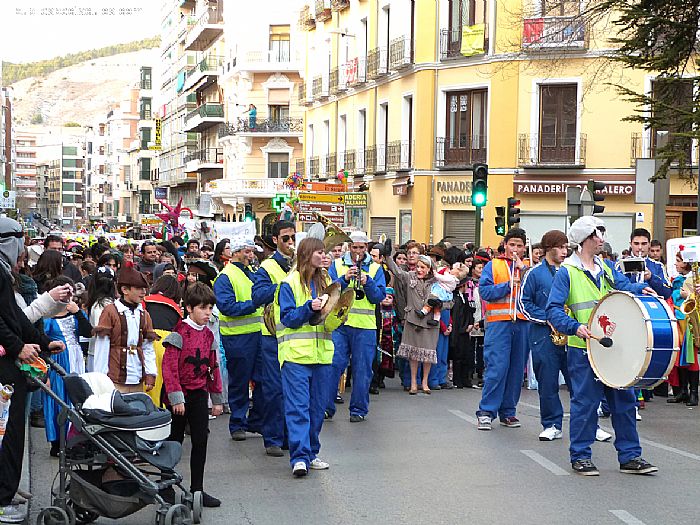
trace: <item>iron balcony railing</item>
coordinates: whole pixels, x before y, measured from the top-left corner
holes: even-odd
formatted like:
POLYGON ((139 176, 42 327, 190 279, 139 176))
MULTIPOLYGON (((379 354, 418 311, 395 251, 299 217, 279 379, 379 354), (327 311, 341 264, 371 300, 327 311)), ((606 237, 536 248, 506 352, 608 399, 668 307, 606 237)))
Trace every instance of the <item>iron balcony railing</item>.
POLYGON ((353 59, 346 63, 345 66, 347 86, 350 87, 354 87, 362 84, 367 81, 367 61, 366 57, 362 56, 353 59))
POLYGON ((207 25, 216 25, 223 24, 223 17, 220 11, 212 8, 207 8, 193 25, 191 25, 185 38, 185 48, 189 48, 199 37, 203 32, 207 25))
POLYGON ((339 69, 340 68, 336 67, 331 70, 329 76, 329 90, 331 95, 334 95, 338 93, 339 75, 339 69))
POLYGON ((318 156, 314 156, 309 158, 309 167, 308 174, 310 178, 314 179, 319 177, 320 169, 320 161, 318 156))
POLYGON ((459 137, 440 137, 436 138, 436 150, 435 163, 437 168, 464 168, 470 166, 476 162, 486 162, 487 158, 486 135, 463 135, 459 137))
POLYGON ((323 157, 323 162, 321 166, 321 172, 319 177, 323 179, 331 178, 335 177, 337 173, 336 168, 337 167, 336 160, 336 153, 329 153, 323 157))
MULTIPOLYGON (((450 30, 448 29, 444 29, 440 31, 440 59, 443 60, 466 57, 462 53, 462 28, 450 30)), ((486 53, 489 46, 488 35, 488 31, 484 30, 483 49, 482 53, 475 53, 478 54, 486 53)))
POLYGON ((203 58, 194 68, 189 69, 186 73, 186 79, 193 75, 199 72, 215 71, 217 75, 220 67, 224 61, 224 57, 215 55, 208 55, 203 58))
POLYGON ((185 117, 185 124, 191 119, 197 116, 204 118, 224 118, 224 110, 222 104, 214 103, 204 103, 194 110, 188 113, 185 117))
POLYGON ((321 76, 317 76, 312 79, 312 95, 313 99, 317 99, 321 97, 322 84, 323 84, 321 76))
MULTIPOLYGON (((661 148, 654 139, 655 130, 652 130, 648 133, 644 134, 636 132, 631 135, 630 165, 634 167, 637 159, 654 159, 657 155, 657 150, 661 148)), ((678 148, 682 150, 686 159, 685 164, 689 166, 696 166, 700 157, 700 153, 699 149, 700 143, 688 137, 683 137, 678 143, 678 148)), ((677 166, 678 162, 673 161, 672 165, 677 166)))
POLYGON ((256 118, 253 123, 250 118, 239 118, 236 123, 226 123, 225 135, 220 136, 232 135, 238 133, 267 133, 272 134, 303 133, 303 118, 282 118, 278 119, 262 118, 256 118))
POLYGON ((145 90, 151 90, 152 88, 152 83, 151 79, 142 79, 140 82, 140 89, 145 90))
POLYGON ((377 155, 376 146, 370 146, 365 148, 365 152, 364 165, 366 175, 372 175, 376 172, 377 162, 377 155))
POLYGON ((386 173, 387 169, 386 160, 386 144, 378 144, 375 146, 376 150, 376 158, 375 173, 386 173))
POLYGON ((411 65, 413 61, 412 52, 412 42, 410 37, 406 35, 403 35, 391 41, 389 49, 389 66, 391 70, 398 70, 411 65))
POLYGON ((413 163, 414 145, 413 141, 393 141, 388 143, 386 149, 386 167, 388 171, 405 171, 413 168, 413 163))
POLYGON ((349 7, 350 5, 350 0, 331 0, 331 6, 332 10, 338 12, 343 10, 349 7))
POLYGON ((566 48, 583 49, 587 48, 587 34, 585 20, 579 15, 577 16, 558 16, 529 18, 523 19, 522 47, 526 49, 566 48))
POLYGON ((315 0, 315 17, 317 21, 322 22, 330 20, 332 16, 330 0, 315 0))
POLYGON ((223 164, 224 159, 223 148, 205 148, 186 155, 184 159, 185 163, 197 160, 201 163, 212 164, 223 164))
POLYGON ((306 176, 305 161, 305 159, 295 159, 295 171, 300 174, 302 178, 306 176))
POLYGON ((347 171, 350 176, 355 173, 355 150, 345 150, 347 151, 337 152, 337 168, 338 172, 343 171, 347 171))
POLYGON ((366 171, 365 162, 365 149, 358 149, 355 153, 355 175, 365 175, 366 171))
POLYGON ((574 167, 585 166, 586 134, 551 134, 519 134, 518 161, 519 166, 555 166, 574 167))
POLYGON ((380 78, 388 73, 387 60, 387 52, 386 48, 374 48, 367 55, 367 80, 374 80, 380 78))
POLYGON ((316 21, 308 5, 306 5, 301 9, 299 17, 298 25, 299 29, 303 31, 308 30, 315 28, 316 21))

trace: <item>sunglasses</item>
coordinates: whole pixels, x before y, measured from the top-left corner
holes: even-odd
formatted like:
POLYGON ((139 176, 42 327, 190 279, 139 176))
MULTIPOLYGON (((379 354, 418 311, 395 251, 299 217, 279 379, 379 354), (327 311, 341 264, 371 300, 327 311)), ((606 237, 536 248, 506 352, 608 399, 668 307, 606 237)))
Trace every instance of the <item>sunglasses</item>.
POLYGON ((282 242, 287 243, 285 242, 289 242, 290 239, 295 242, 296 240, 296 235, 294 234, 290 235, 282 235, 281 238, 282 242))
POLYGON ((5 238, 14 237, 19 239, 24 237, 24 232, 2 232, 4 233, 0 233, 0 238, 5 238))

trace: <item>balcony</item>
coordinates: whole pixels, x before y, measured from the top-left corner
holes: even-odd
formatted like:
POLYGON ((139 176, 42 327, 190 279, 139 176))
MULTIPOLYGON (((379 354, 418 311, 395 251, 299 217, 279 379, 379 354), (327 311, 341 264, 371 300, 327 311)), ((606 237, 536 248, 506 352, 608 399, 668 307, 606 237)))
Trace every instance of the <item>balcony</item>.
POLYGON ((281 47, 280 49, 274 50, 265 49, 263 50, 251 50, 240 52, 233 60, 231 70, 235 71, 258 72, 297 72, 303 68, 303 60, 301 54, 298 49, 293 50, 288 47, 281 47))
POLYGON ((332 11, 337 12, 343 11, 344 10, 350 7, 350 0, 331 0, 331 7, 332 11))
POLYGON ((329 75, 321 75, 313 78, 312 83, 312 96, 314 100, 319 100, 327 98, 329 95, 329 75))
POLYGON ((191 26, 185 38, 185 51, 203 51, 207 49, 222 35, 224 30, 223 17, 220 10, 210 6, 197 20, 195 24, 191 26))
POLYGON ((209 190, 214 197, 223 198, 243 197, 264 198, 271 198, 280 193, 287 193, 288 189, 284 185, 284 179, 278 178, 262 178, 258 179, 220 179, 213 181, 208 184, 209 190))
POLYGON ((316 25, 316 21, 308 5, 305 5, 301 10, 299 16, 298 26, 301 31, 306 31, 314 29, 316 25))
POLYGON ((192 172, 203 171, 209 169, 223 169, 224 156, 223 152, 223 148, 205 148, 186 155, 184 159, 186 172, 192 172))
POLYGON ((358 57, 351 60, 344 65, 347 87, 355 87, 365 83, 367 80, 367 64, 366 57, 358 57))
POLYGON ((367 59, 367 80, 375 80, 388 74, 387 59, 387 52, 386 48, 376 48, 368 52, 367 59))
POLYGON ((519 134, 518 165, 522 167, 585 167, 586 134, 575 135, 535 134, 519 134))
POLYGON ((389 49, 389 66, 392 71, 397 71, 410 66, 413 62, 412 51, 412 46, 411 37, 404 35, 391 41, 389 49))
POLYGON ((311 179, 318 179, 320 172, 320 162, 318 156, 314 156, 309 158, 308 167, 309 165, 308 176, 311 179))
POLYGON ((440 31, 440 60, 446 60, 462 58, 483 54, 487 52, 489 46, 488 35, 485 24, 481 24, 473 26, 468 26, 476 30, 467 46, 463 46, 463 28, 450 30, 444 29, 440 31))
POLYGON ((201 105, 196 109, 188 113, 185 117, 183 131, 190 132, 201 132, 212 127, 225 122, 223 105, 218 103, 206 103, 201 105))
MULTIPOLYGON (((634 167, 637 159, 651 159, 656 158, 658 146, 654 136, 655 134, 653 130, 648 133, 632 133, 631 140, 630 165, 634 167)), ((681 140, 678 145, 680 149, 684 150, 685 156, 685 166, 694 166, 698 165, 698 159, 700 156, 698 149, 699 145, 697 141, 686 137, 685 141, 681 140)), ((675 168, 678 167, 678 163, 675 159, 670 166, 675 168)))
POLYGON ((337 152, 337 168, 338 172, 343 171, 347 171, 349 175, 353 175, 355 173, 356 167, 355 163, 356 159, 356 155, 354 150, 346 150, 348 151, 337 152))
POLYGON ((364 169, 364 175, 374 175, 376 171, 377 163, 377 152, 375 146, 370 146, 365 148, 364 169))
POLYGON ((587 34, 584 20, 579 16, 555 16, 551 17, 527 18, 523 20, 522 48, 528 50, 545 50, 549 48, 560 49, 585 49, 587 45, 587 34))
POLYGON ((305 82, 301 82, 298 87, 298 101, 299 105, 303 106, 307 106, 313 104, 313 98, 310 94, 308 90, 308 86, 305 82))
POLYGON ((305 160, 303 159, 295 159, 295 172, 299 174, 302 178, 306 176, 305 167, 305 160))
POLYGON ((436 138, 436 152, 435 163, 437 168, 452 169, 465 169, 471 167, 473 163, 478 162, 485 163, 487 160, 486 135, 474 135, 470 137, 465 135, 453 139, 440 137, 436 138))
POLYGON ((188 91, 194 88, 202 89, 214 83, 220 72, 220 67, 223 62, 223 57, 214 55, 210 55, 203 58, 197 65, 186 72, 186 79, 184 85, 184 90, 188 91))
POLYGON ((387 172, 386 151, 387 153, 386 144, 379 144, 375 146, 376 150, 376 157, 375 174, 383 174, 387 172))
POLYGON ((332 17, 331 5, 330 0, 315 0, 315 17, 317 22, 324 22, 331 19, 332 17))
POLYGON ((339 83, 339 67, 334 67, 336 68, 331 69, 329 77, 329 89, 331 95, 337 95, 339 91, 338 87, 339 83))
POLYGON ((365 157, 366 158, 364 149, 357 149, 355 153, 355 175, 366 175, 365 157))
POLYGON ((336 154, 334 153, 330 153, 322 157, 322 162, 321 162, 319 178, 324 180, 330 178, 335 178, 337 173, 336 154))
POLYGON ((252 136, 278 136, 301 137, 303 134, 303 118, 285 118, 279 119, 257 118, 252 126, 249 118, 239 118, 236 123, 227 123, 219 127, 219 138, 231 135, 252 136))
POLYGON ((413 163, 414 145, 412 141, 391 141, 386 148, 386 167, 387 171, 407 171, 413 169, 413 163))
POLYGON ((177 110, 184 108, 188 109, 190 111, 197 107, 197 97, 196 93, 191 93, 187 94, 183 94, 179 95, 177 99, 177 110))

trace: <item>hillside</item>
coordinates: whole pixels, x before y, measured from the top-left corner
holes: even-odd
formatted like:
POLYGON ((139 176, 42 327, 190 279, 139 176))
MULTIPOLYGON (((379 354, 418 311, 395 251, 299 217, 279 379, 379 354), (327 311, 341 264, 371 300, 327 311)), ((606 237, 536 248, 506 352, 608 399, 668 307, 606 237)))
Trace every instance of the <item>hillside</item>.
POLYGON ((12 84, 15 99, 14 110, 14 118, 17 125, 27 125, 33 122, 47 125, 62 126, 69 122, 75 122, 81 125, 92 124, 95 119, 105 117, 111 105, 121 100, 126 90, 138 84, 140 76, 140 67, 147 65, 156 66, 159 58, 157 49, 149 49, 93 59, 53 71, 43 76, 27 78, 12 84))

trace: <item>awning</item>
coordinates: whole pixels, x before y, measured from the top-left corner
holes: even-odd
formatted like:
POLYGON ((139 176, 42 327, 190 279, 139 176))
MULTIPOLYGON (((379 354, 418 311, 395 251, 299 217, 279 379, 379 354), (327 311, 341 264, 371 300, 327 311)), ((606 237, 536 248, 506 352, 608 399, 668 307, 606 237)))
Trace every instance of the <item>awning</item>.
POLYGON ((392 183, 393 195, 404 196, 408 194, 409 185, 410 177, 402 177, 398 178, 392 183))

